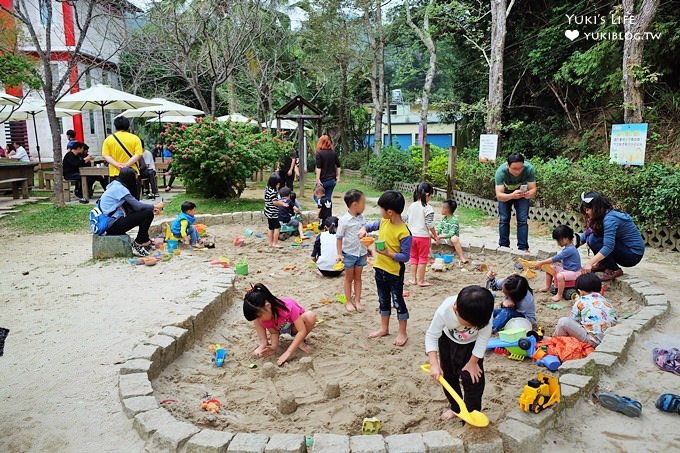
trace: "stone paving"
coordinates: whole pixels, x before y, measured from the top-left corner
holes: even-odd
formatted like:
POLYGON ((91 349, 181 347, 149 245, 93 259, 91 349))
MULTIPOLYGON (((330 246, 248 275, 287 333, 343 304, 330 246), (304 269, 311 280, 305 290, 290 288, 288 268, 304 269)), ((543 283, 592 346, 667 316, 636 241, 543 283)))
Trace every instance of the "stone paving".
MULTIPOLYGON (((271 434, 231 433, 199 428, 191 424, 176 419, 154 399, 151 382, 163 369, 180 355, 215 322, 226 309, 230 301, 235 275, 228 272, 224 281, 210 284, 192 303, 192 312, 185 320, 174 325, 162 326, 157 335, 147 339, 134 349, 119 371, 119 395, 124 412, 133 422, 133 427, 146 442, 147 450, 175 452, 182 451, 197 453, 219 452, 242 453, 303 453, 307 452, 352 453, 491 452, 542 451, 545 433, 554 426, 561 414, 574 406, 579 399, 589 395, 598 381, 598 376, 623 359, 635 335, 650 327, 669 310, 669 301, 662 291, 639 279, 625 275, 613 283, 617 288, 638 299, 644 306, 640 311, 611 330, 594 353, 585 359, 566 362, 558 369, 562 396, 559 404, 538 414, 525 413, 516 408, 508 414, 508 418, 497 426, 500 436, 475 443, 463 441, 444 431, 390 435, 352 436, 317 432, 310 440, 303 434, 271 434)), ((198 222, 208 225, 240 223, 265 222, 262 212, 198 216, 198 222)), ((465 246, 468 250, 501 253, 520 254, 516 251, 498 247, 482 239, 469 237, 465 246)), ((527 255, 527 259, 549 257, 548 252, 537 249, 535 255, 527 255)), ((152 235, 164 230, 164 225, 160 222, 152 226, 152 235)))

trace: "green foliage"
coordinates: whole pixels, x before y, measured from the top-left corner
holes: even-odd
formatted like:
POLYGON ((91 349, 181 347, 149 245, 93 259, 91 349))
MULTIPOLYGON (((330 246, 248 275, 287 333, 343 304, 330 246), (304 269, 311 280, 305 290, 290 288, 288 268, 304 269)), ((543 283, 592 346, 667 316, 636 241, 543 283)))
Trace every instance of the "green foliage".
POLYGON ((663 226, 676 226, 680 225, 680 171, 676 170, 660 179, 659 184, 655 186, 648 187, 644 191, 644 196, 639 204, 641 213, 640 217, 646 220, 645 223, 650 226, 656 228, 663 226))
POLYGON ((371 154, 370 150, 366 149, 366 150, 357 151, 346 153, 341 153, 340 158, 342 168, 346 169, 355 170, 360 170, 363 164, 369 160, 371 154))
POLYGON ((457 159, 456 166, 456 189, 465 192, 474 194, 484 198, 493 199, 495 198, 494 178, 496 167, 494 163, 480 163, 476 157, 473 159, 457 159))
POLYGON ((420 179, 421 167, 417 165, 411 157, 410 153, 404 152, 392 147, 387 147, 378 155, 374 155, 362 170, 366 174, 373 177, 375 181, 376 188, 380 190, 387 190, 392 188, 393 183, 398 181, 405 182, 415 182, 420 179))
POLYGON ((39 89, 41 86, 41 80, 36 68, 37 62, 23 54, 5 53, 0 52, 0 82, 6 86, 20 86, 25 84, 32 89, 39 89))
POLYGON ((286 141, 279 137, 271 135, 267 129, 261 132, 257 128, 243 123, 219 122, 204 120, 191 125, 170 126, 165 135, 173 153, 173 171, 184 180, 188 187, 206 197, 229 198, 238 198, 245 188, 247 178, 260 169, 280 160, 283 156, 292 152, 292 142, 286 141))
POLYGON ((511 123, 507 129, 512 129, 505 141, 503 146, 507 153, 518 152, 525 155, 536 156, 547 158, 557 155, 562 147, 560 138, 563 131, 559 124, 551 118, 547 118, 542 122, 533 121, 527 122, 519 120, 511 123))

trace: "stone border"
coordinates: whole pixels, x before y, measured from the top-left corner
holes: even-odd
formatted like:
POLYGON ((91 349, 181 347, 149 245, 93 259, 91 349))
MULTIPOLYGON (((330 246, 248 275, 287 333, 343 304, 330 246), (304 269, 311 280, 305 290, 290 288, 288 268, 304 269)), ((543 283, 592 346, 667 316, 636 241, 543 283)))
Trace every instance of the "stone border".
MULTIPOLYGON (((234 286, 235 273, 226 272, 227 282, 218 283, 188 303, 193 312, 181 322, 165 326, 153 337, 142 340, 119 370, 119 396, 124 413, 133 420, 133 427, 146 443, 146 450, 195 453, 221 452, 238 453, 303 453, 307 452, 342 453, 408 453, 495 452, 542 451, 544 437, 558 421, 559 414, 574 406, 580 398, 588 395, 598 381, 599 376, 625 360, 627 351, 636 335, 650 328, 670 309, 669 300, 659 288, 637 278, 625 275, 612 282, 617 288, 635 298, 644 306, 639 312, 614 327, 592 354, 584 359, 566 362, 560 367, 561 403, 538 414, 527 414, 516 408, 507 415, 507 419, 497 425, 500 436, 477 443, 466 443, 444 431, 389 435, 354 436, 322 433, 314 434, 312 447, 308 447, 306 435, 277 433, 270 436, 262 434, 224 432, 210 429, 201 429, 194 425, 177 419, 160 406, 153 393, 152 380, 215 324, 230 304, 234 286)), ((231 214, 198 216, 197 222, 210 225, 265 221, 262 212, 241 212, 231 214)), ((521 254, 502 247, 494 249, 474 246, 465 247, 472 252, 521 254)), ((164 233, 166 221, 155 222, 150 231, 154 235, 164 233)), ((528 259, 547 257, 548 253, 539 251, 536 257, 520 254, 528 259)))

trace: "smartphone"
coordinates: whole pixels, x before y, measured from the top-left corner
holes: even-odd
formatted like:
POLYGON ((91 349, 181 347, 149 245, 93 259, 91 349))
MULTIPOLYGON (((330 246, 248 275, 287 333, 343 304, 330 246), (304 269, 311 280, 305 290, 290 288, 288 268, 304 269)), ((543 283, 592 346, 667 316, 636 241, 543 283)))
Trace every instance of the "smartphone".
POLYGON ((528 189, 528 185, 526 184, 522 184, 520 187, 520 191, 522 192, 526 192, 528 189))

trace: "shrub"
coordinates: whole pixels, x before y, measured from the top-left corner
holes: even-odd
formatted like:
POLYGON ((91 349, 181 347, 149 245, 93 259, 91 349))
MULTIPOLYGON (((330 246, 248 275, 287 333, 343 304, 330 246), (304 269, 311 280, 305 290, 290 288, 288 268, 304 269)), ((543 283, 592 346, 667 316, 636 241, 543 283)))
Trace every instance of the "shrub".
POLYGON ((204 120, 194 124, 175 126, 169 126, 165 134, 173 154, 173 172, 183 178, 188 187, 206 197, 229 198, 238 198, 245 188, 247 178, 260 169, 273 162, 277 162, 292 151, 292 142, 288 142, 266 130, 262 131, 248 124, 204 120))
POLYGON ((362 170, 364 174, 374 177, 376 188, 380 190, 387 190, 392 188, 394 182, 417 182, 420 178, 421 169, 412 159, 410 153, 402 152, 394 147, 387 147, 378 155, 374 155, 362 170))
POLYGON ((363 164, 368 161, 371 153, 370 149, 366 149, 366 150, 343 153, 340 155, 340 159, 342 168, 353 170, 360 170, 363 164))

